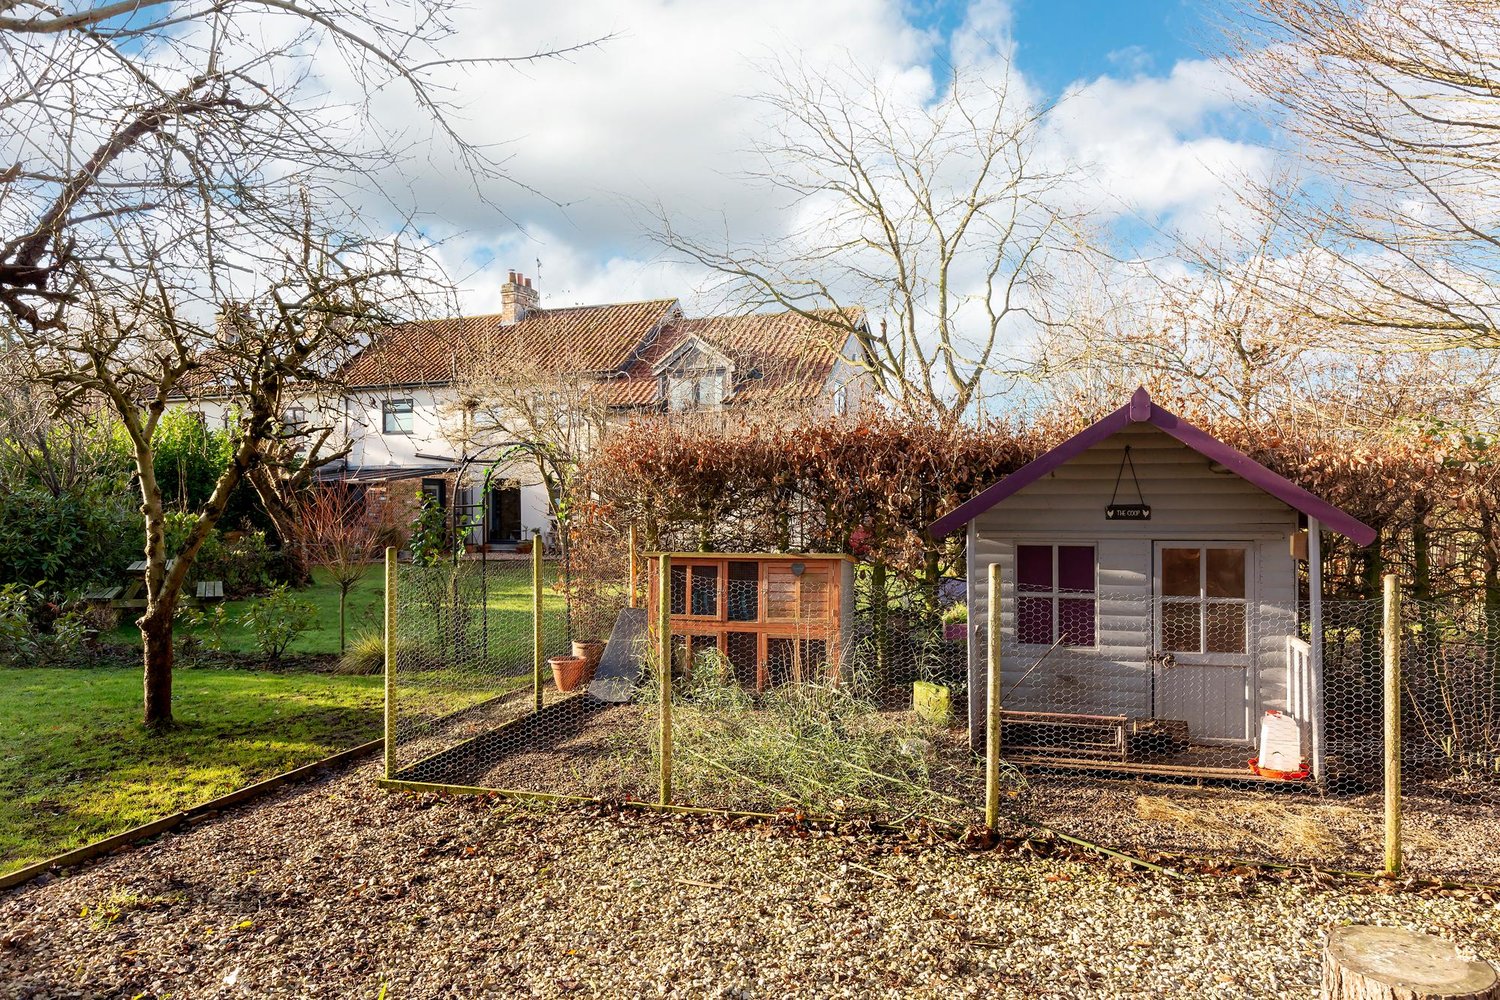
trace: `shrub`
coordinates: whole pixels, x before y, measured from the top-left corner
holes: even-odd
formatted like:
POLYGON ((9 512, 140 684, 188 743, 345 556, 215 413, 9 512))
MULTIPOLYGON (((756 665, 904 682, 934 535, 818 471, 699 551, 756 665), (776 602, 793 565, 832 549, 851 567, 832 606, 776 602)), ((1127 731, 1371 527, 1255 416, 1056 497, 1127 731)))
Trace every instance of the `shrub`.
POLYGON ((0 659, 13 666, 48 665, 73 659, 82 650, 92 631, 84 609, 69 605, 44 593, 40 586, 9 583, 0 586, 0 659))
POLYGON ((272 662, 278 662, 296 639, 311 629, 315 620, 315 609, 311 604, 297 599, 283 584, 274 587, 268 595, 253 602, 242 615, 241 622, 250 631, 258 649, 272 662))
POLYGON ((384 669, 385 655, 385 643, 383 635, 378 632, 365 632, 354 637, 349 643, 339 662, 338 672, 346 674, 373 675, 382 673, 384 669))
POLYGON ((82 590, 96 584, 118 582, 119 576, 143 549, 143 527, 131 498, 120 482, 97 480, 56 493, 35 484, 0 489, 0 579, 12 581, 47 580, 52 588, 65 592, 82 590))
POLYGON ((423 493, 418 511, 412 523, 408 543, 414 564, 426 566, 437 565, 445 552, 451 551, 452 539, 448 524, 447 512, 429 495, 423 493))

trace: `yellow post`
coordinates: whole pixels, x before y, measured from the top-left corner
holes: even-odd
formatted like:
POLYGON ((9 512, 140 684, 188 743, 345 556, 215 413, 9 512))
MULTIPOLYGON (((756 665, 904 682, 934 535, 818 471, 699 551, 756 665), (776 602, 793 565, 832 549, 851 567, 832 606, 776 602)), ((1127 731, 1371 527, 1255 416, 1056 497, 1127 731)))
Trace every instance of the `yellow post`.
POLYGON ((1001 685, 1000 575, 998 563, 990 563, 988 577, 986 632, 987 644, 986 797, 986 826, 992 832, 997 831, 999 816, 999 765, 1001 730, 1001 685))
POLYGON ((632 524, 628 531, 629 557, 628 566, 629 578, 628 582, 629 590, 629 607, 633 609, 639 606, 638 596, 639 578, 637 528, 632 524))
POLYGON ((657 659, 660 678, 660 732, 659 736, 660 774, 659 805, 670 806, 672 798, 672 671, 670 617, 670 554, 662 553, 659 558, 657 605, 658 654, 657 659))
POLYGON ((394 688, 396 664, 396 598, 397 572, 396 549, 388 546, 385 550, 384 638, 384 696, 385 700, 383 752, 385 777, 390 780, 394 769, 395 719, 394 688))
POLYGON ((543 641, 542 608, 543 563, 541 531, 536 529, 533 536, 532 555, 533 671, 534 701, 534 711, 540 712, 543 706, 543 641))
POLYGON ((1401 699, 1400 598, 1396 574, 1386 574, 1384 578, 1384 741, 1385 869, 1387 874, 1399 875, 1402 865, 1401 826, 1401 729, 1400 717, 1401 699))

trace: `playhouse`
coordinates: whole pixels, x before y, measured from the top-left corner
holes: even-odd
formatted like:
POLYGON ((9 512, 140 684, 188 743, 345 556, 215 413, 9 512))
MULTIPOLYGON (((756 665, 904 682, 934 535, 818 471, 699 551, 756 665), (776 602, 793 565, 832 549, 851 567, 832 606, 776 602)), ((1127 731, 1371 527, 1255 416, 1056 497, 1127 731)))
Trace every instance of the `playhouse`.
MULTIPOLYGON (((800 554, 680 553, 669 556, 668 612, 677 673, 690 672, 693 661, 709 650, 721 652, 741 686, 760 690, 791 681, 836 680, 842 654, 848 647, 854 615, 854 561, 845 554, 800 554)), ((657 621, 659 556, 648 558, 648 620, 657 621)))
POLYGON ((966 529, 970 740, 978 747, 984 740, 991 578, 997 579, 1002 745, 1005 755, 1041 757, 1054 763, 1205 776, 1255 776, 1249 762, 1275 750, 1283 772, 1323 774, 1321 532, 1336 531, 1365 546, 1376 531, 1155 404, 1139 389, 1127 404, 934 522, 933 537, 966 529), (1307 562, 1305 602, 1300 595, 1299 559, 1307 562))

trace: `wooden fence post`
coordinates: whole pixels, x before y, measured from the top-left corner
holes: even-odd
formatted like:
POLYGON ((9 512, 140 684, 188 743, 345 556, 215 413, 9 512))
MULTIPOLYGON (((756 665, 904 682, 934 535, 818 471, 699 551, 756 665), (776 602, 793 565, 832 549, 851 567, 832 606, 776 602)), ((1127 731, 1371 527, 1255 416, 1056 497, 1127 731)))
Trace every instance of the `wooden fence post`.
POLYGON ((1383 579, 1384 605, 1384 751, 1385 871, 1393 876, 1399 874, 1402 866, 1401 821, 1401 624, 1400 598, 1396 574, 1386 574, 1383 579))
POLYGON ((538 529, 534 531, 532 546, 532 561, 533 667, 534 711, 539 712, 543 709, 543 632, 542 617, 543 549, 541 533, 538 529))
POLYGON ((659 568, 657 602, 658 661, 660 678, 660 732, 659 736, 660 776, 659 804, 663 806, 671 805, 672 799, 672 674, 670 620, 670 554, 662 553, 659 558, 659 568))
POLYGON ((999 768, 1001 729, 1001 675, 1000 584, 999 563, 990 563, 988 571, 987 614, 986 622, 987 676, 986 693, 986 793, 985 820, 987 829, 993 833, 998 829, 999 811, 999 768))
POLYGON ((396 603, 397 571, 396 549, 388 546, 385 550, 384 637, 384 655, 385 661, 384 696, 385 700, 383 752, 385 777, 389 780, 393 776, 396 720, 394 698, 397 641, 396 632, 396 603))
POLYGON ((638 543, 637 528, 633 523, 628 530, 628 540, 629 550, 628 567, 629 607, 633 609, 639 607, 639 596, 638 592, 639 584, 638 543))

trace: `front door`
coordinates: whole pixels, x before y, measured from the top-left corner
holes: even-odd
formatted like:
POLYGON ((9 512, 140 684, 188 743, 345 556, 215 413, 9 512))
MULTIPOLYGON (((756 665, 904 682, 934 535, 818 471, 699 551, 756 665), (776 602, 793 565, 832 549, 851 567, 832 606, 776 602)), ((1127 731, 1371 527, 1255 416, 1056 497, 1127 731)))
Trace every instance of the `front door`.
POLYGON ((520 488, 512 486, 495 486, 490 490, 489 497, 488 539, 490 543, 503 544, 520 542, 522 537, 520 488))
POLYGON ((1246 743, 1250 741, 1255 675, 1252 634, 1252 547, 1246 542, 1157 542, 1155 546, 1155 589, 1157 610, 1154 619, 1153 692, 1154 717, 1186 721, 1194 743, 1246 743))

